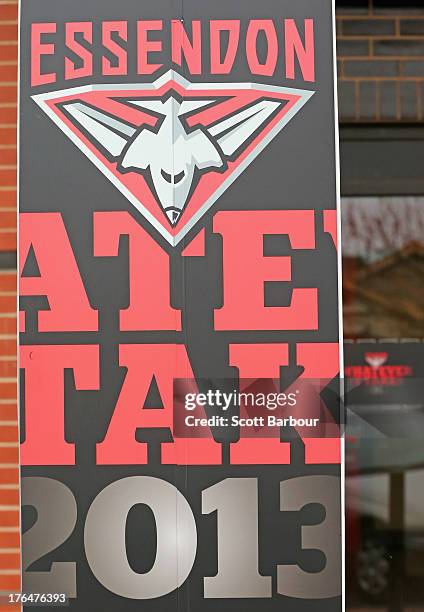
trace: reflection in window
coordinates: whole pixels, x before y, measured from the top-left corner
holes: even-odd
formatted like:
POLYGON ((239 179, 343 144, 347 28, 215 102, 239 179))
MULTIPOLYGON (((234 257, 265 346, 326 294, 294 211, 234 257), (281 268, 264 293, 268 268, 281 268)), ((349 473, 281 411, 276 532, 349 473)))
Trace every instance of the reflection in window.
POLYGON ((344 333, 346 338, 424 338, 424 197, 366 197, 362 198, 344 198, 342 202, 344 319, 344 333))

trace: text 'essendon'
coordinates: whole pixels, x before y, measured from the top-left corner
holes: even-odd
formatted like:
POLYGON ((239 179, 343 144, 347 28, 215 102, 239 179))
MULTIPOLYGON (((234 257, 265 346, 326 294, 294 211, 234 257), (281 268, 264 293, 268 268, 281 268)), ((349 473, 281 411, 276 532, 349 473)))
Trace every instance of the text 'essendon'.
POLYGON ((254 19, 244 22, 237 20, 184 21, 177 19, 166 22, 162 20, 114 21, 77 21, 60 24, 53 22, 32 23, 31 32, 31 86, 52 84, 63 78, 68 81, 100 75, 105 76, 125 76, 152 75, 171 62, 177 66, 184 66, 190 75, 212 74, 221 75, 230 75, 237 59, 241 59, 252 75, 270 76, 277 75, 289 80, 302 79, 306 82, 315 82, 315 60, 314 19, 297 20, 288 18, 280 21, 268 19, 254 19), (52 63, 52 56, 61 58, 59 71, 56 62, 52 63))

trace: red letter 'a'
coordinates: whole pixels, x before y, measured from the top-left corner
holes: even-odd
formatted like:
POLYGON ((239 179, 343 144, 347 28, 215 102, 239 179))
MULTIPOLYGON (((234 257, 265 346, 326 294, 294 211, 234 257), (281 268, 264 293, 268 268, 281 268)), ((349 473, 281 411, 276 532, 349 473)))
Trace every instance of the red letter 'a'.
POLYGON ((21 465, 75 465, 75 445, 65 441, 64 418, 65 403, 64 390, 64 369, 73 369, 76 390, 99 390, 99 350, 97 345, 41 345, 36 346, 20 346, 20 365, 25 371, 25 426, 26 438, 21 447, 21 465))
POLYGON ((129 235, 129 268, 130 300, 129 307, 120 313, 120 325, 122 331, 160 330, 181 330, 181 313, 170 306, 170 289, 169 256, 127 212, 100 212, 94 214, 94 256, 118 256, 119 240, 122 235, 129 235))
POLYGON ((269 281, 291 281, 291 257, 286 256, 274 257, 263 256, 264 235, 288 234, 292 249, 315 249, 314 210, 297 210, 271 211, 223 211, 216 214, 214 220, 214 231, 223 235, 224 303, 222 309, 215 310, 215 330, 315 330, 318 326, 318 297, 316 288, 293 288, 290 306, 268 307, 264 306, 264 282, 269 281))
MULTIPOLYGON (((46 296, 51 310, 38 312, 38 328, 39 332, 80 331, 98 331, 98 314, 90 306, 66 230, 60 213, 25 213, 20 215, 20 296, 46 296), (31 277, 22 277, 22 273, 31 245, 36 258, 40 275, 31 277)), ((25 332, 25 312, 20 312, 20 330, 25 332)))
MULTIPOLYGON (((280 380, 280 367, 289 364, 288 344, 232 344, 229 349, 230 365, 238 367, 240 380, 262 378, 280 380)), ((277 434, 275 438, 241 437, 239 441, 230 447, 230 460, 232 464, 290 464, 290 443, 281 443, 277 434)))
MULTIPOLYGON (((119 352, 119 365, 128 369, 105 439, 97 447, 97 464, 147 464, 147 443, 136 441, 136 430, 140 428, 167 428, 173 433, 173 387, 174 379, 193 379, 193 374, 184 345, 138 344, 140 345, 121 345, 119 352), (163 408, 146 410, 143 406, 154 376, 163 404, 163 408)), ((221 463, 221 446, 211 438, 175 438, 173 443, 161 443, 161 462, 164 464, 201 465, 221 463)))

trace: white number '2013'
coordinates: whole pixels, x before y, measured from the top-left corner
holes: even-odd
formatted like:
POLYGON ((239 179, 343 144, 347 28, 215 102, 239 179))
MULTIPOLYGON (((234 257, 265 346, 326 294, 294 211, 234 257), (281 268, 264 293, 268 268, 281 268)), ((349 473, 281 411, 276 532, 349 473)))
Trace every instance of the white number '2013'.
MULTIPOLYGON (((92 573, 103 586, 119 596, 139 600, 157 598, 172 592, 183 584, 190 574, 197 553, 197 530, 195 518, 187 500, 175 486, 162 479, 146 476, 131 476, 111 483, 96 496, 87 513, 84 532, 85 553, 92 573), (156 525, 156 556, 152 567, 145 573, 135 572, 128 561, 125 539, 127 518, 130 511, 137 504, 147 505, 153 513, 156 525)), ((204 577, 204 598, 272 598, 272 577, 261 575, 259 568, 259 535, 258 482, 256 478, 228 478, 202 491, 202 514, 217 513, 217 534, 218 570, 216 575, 204 577)), ((339 596, 341 591, 340 479, 336 477, 315 475, 295 478, 280 482, 280 511, 295 512, 310 504, 320 504, 324 509, 325 517, 321 524, 302 526, 302 549, 318 550, 325 555, 324 568, 318 572, 307 572, 297 565, 277 565, 276 592, 284 596, 306 599, 322 599, 339 596)), ((30 567, 38 560, 64 543, 73 532, 77 518, 77 507, 74 495, 66 485, 54 479, 42 477, 25 477, 22 482, 22 505, 35 507, 38 520, 23 534, 23 586, 25 591, 50 592, 65 592, 71 597, 77 597, 76 562, 54 561, 49 571, 31 571, 30 567)))

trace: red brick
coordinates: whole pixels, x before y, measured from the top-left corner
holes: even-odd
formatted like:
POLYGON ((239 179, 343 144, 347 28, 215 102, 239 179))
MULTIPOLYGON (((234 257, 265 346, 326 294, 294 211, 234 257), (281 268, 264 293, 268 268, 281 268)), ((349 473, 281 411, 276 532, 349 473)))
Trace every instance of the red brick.
MULTIPOLYGON (((4 448, 0 447, 0 463, 18 463, 19 459, 18 447, 14 447, 6 447, 4 448)), ((0 499, 1 497, 1 489, 0 491, 0 499)))
POLYGON ((0 569, 19 569, 20 565, 20 557, 19 553, 0 553, 0 569))
POLYGON ((14 340, 8 340, 10 339, 2 340, 0 338, 0 355, 9 355, 14 357, 16 354, 16 341, 14 340))
MULTIPOLYGON (((17 175, 17 170, 12 168, 12 169, 8 168, 4 169, 0 167, 0 185, 8 186, 12 186, 16 185, 17 175)), ((16 214, 15 216, 15 221, 11 226, 10 224, 2 225, 2 219, 0 219, 0 227, 16 227, 16 214)), ((6 213, 0 213, 0 215, 4 215, 6 213)))
POLYGON ((0 20, 3 21, 3 20, 8 21, 17 20, 18 16, 18 8, 17 3, 11 2, 6 4, 0 5, 0 20))
POLYGON ((0 40, 7 41, 16 41, 18 37, 18 29, 17 24, 1 24, 0 22, 0 40))
POLYGON ((16 334, 17 332, 17 317, 1 317, 0 315, 0 334, 16 334))
POLYGON ((17 331, 17 317, 16 313, 4 313, 0 311, 0 335, 16 335, 17 331))
MULTIPOLYGON (((12 273, 0 273, 0 292, 5 291, 17 291, 17 279, 16 272, 12 273)), ((0 196, 1 198, 1 193, 0 196)))
MULTIPOLYGON (((15 212, 0 212, 0 227, 3 228, 11 228, 16 229, 17 217, 15 212)), ((0 179, 2 175, 2 173, 1 168, 0 170, 0 179)))
MULTIPOLYGON (((0 505, 19 505, 19 490, 16 488, 10 488, 6 489, 0 489, 0 505)), ((0 534, 0 548, 5 548, 1 541, 1 531, 0 534)), ((16 452, 18 450, 16 446, 16 452)), ((5 449, 0 449, 1 451, 5 449)))
POLYGON ((16 312, 17 302, 16 296, 12 295, 1 295, 0 293, 0 311, 3 312, 16 312))
MULTIPOLYGON (((15 548, 20 546, 20 535, 18 531, 14 532, 0 532, 0 548, 15 548)), ((18 493, 18 490, 15 491, 18 493)))
POLYGON ((8 335, 13 334, 17 334, 17 316, 10 312, 11 316, 2 316, 1 317, 2 313, 0 313, 0 334, 6 334, 8 335))
POLYGON ((17 387, 16 383, 2 382, 0 379, 0 397, 3 399, 16 399, 17 397, 17 387))
MULTIPOLYGON (((16 442, 18 439, 18 429, 17 425, 9 425, 5 426, 0 424, 0 442, 16 442)), ((0 484, 5 484, 6 482, 2 479, 3 477, 2 470, 0 470, 0 484)))
MULTIPOLYGON (((19 510, 5 510, 0 512, 0 527, 14 527, 19 525, 19 510)), ((17 477, 18 470, 14 470, 17 477)), ((2 469, 0 471, 7 471, 2 469)), ((1 479, 1 473, 0 476, 1 479)))
MULTIPOLYGON (((6 591, 19 592, 21 583, 20 576, 18 572, 16 575, 8 575, 0 576, 0 590, 6 591)), ((9 611, 11 607, 7 606, 5 609, 9 611)))
POLYGON ((16 128, 14 127, 0 127, 0 144, 4 144, 9 145, 16 144, 17 139, 17 135, 16 128))
POLYGON ((1 207, 9 207, 16 206, 17 193, 16 192, 16 187, 11 187, 10 190, 5 190, 0 192, 0 203, 1 207))
MULTIPOLYGON (((0 468, 0 484, 18 484, 19 480, 19 472, 18 468, 0 468)), ((6 512, 0 512, 0 526, 12 526, 16 525, 15 518, 11 516, 13 512, 8 513, 6 512), (10 520, 10 523, 6 522, 10 520)))
POLYGON ((17 421, 17 402, 11 402, 6 404, 0 404, 0 421, 17 421))
POLYGON ((17 61, 18 57, 18 48, 17 44, 8 43, 10 44, 6 44, 0 45, 0 61, 17 61))
MULTIPOLYGON (((8 148, 6 149, 0 149, 0 165, 16 165, 17 161, 17 152, 16 148, 8 148)), ((4 112, 9 109, 0 109, 0 114, 4 112)), ((16 115, 16 107, 13 110, 16 115)), ((15 202, 15 197, 14 200, 15 202)))
POLYGON ((0 251, 15 251, 17 247, 17 241, 16 232, 11 232, 7 233, 0 230, 0 251))
MULTIPOLYGON (((0 363, 0 377, 13 377, 17 375, 17 364, 15 360, 1 360, 0 363)), ((2 405, 0 405, 0 416, 2 413, 2 405)))
POLYGON ((0 65, 0 81, 7 82, 16 82, 17 80, 17 64, 7 64, 5 65, 0 65))
MULTIPOLYGON (((7 406, 11 404, 17 404, 18 398, 17 389, 13 390, 13 387, 17 388, 17 377, 8 377, 6 378, 0 378, 0 397, 3 403, 0 405, 3 406, 3 405, 7 406)), ((3 424, 3 418, 0 422, 0 426, 3 424)))
POLYGON ((4 124, 8 124, 12 123, 16 124, 17 118, 17 107, 15 106, 6 106, 8 107, 4 107, 0 108, 0 123, 4 124))
MULTIPOLYGON (((0 513, 0 527, 13 527, 19 524, 19 510, 2 510, 0 513)), ((6 469, 0 469, 0 480, 2 477, 1 472, 10 471, 6 469)), ((19 470, 16 469, 12 471, 17 476, 19 470)))
POLYGON ((16 103, 17 99, 17 87, 8 85, 9 86, 2 86, 0 83, 0 103, 16 103))

